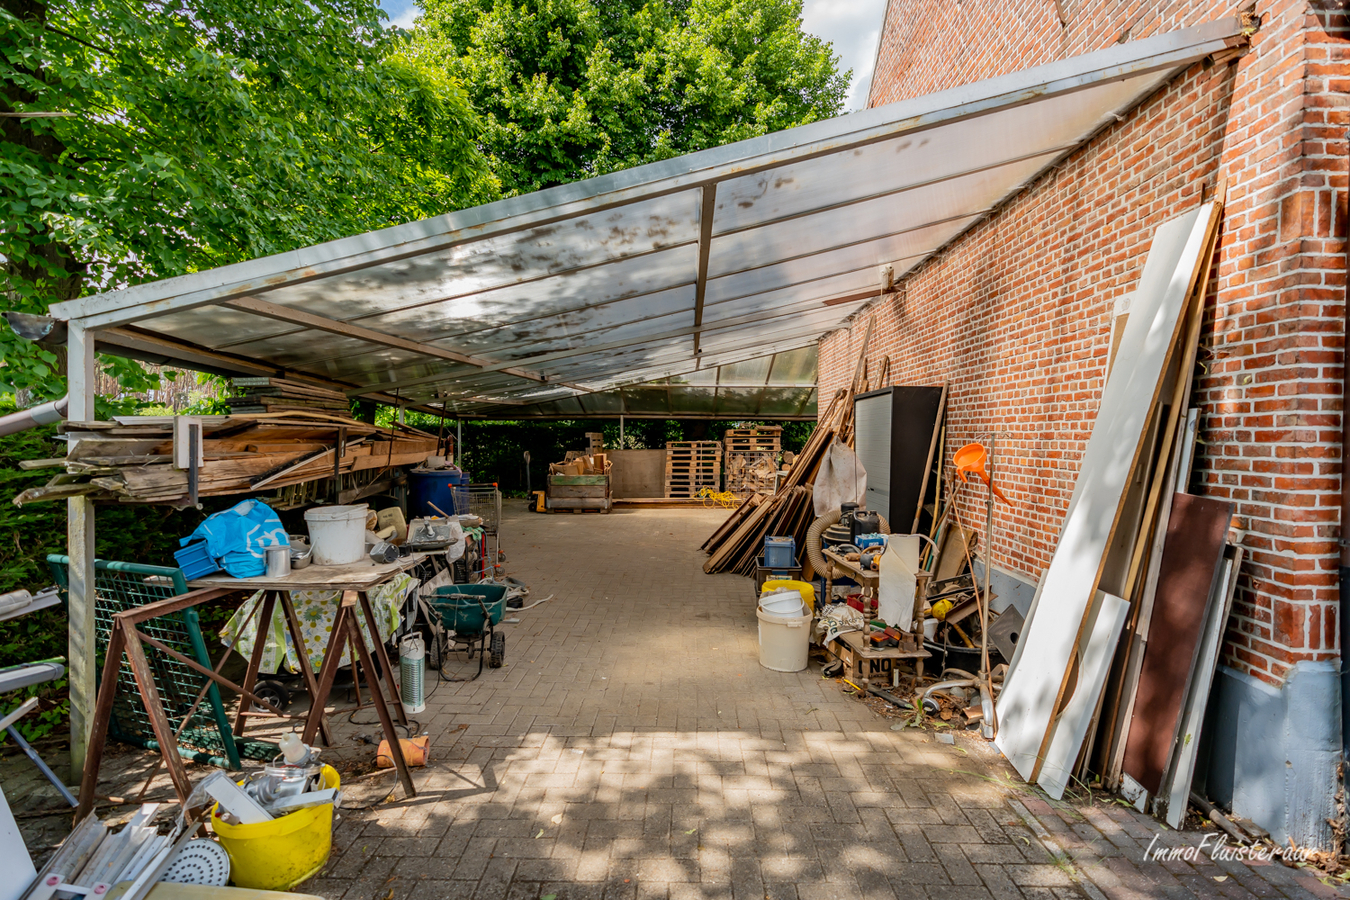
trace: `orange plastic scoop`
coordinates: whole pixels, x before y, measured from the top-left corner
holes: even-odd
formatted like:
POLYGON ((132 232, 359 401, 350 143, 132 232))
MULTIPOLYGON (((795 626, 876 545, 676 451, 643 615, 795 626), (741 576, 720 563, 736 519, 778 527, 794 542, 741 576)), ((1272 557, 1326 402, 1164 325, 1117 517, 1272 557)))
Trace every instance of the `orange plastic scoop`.
POLYGON ((993 493, 1007 504, 1012 505, 1010 501, 992 481, 986 469, 987 461, 987 450, 981 443, 970 443, 957 450, 953 458, 953 462, 963 482, 967 481, 967 473, 973 473, 980 477, 993 493))

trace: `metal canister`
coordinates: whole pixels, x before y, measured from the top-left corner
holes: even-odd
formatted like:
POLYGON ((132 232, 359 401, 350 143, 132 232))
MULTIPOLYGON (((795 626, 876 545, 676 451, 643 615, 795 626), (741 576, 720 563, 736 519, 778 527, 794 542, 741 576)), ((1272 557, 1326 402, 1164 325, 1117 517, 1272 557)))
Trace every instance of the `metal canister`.
POLYGON ((266 576, 270 578, 284 577, 290 574, 291 570, 290 548, 286 546, 274 546, 266 549, 266 576))

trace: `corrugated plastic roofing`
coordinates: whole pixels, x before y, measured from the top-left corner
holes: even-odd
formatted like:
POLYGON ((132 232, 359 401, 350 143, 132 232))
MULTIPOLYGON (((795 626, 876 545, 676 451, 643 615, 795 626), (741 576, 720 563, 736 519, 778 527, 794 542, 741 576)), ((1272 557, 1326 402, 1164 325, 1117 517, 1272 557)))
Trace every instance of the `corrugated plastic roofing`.
POLYGON ((219 371, 306 376, 363 396, 474 415, 550 403, 808 347, 879 294, 882 264, 901 277, 1185 67, 1243 41, 1239 20, 1224 19, 949 90, 466 210, 248 262, 57 304, 52 314, 95 333, 98 349, 219 371))

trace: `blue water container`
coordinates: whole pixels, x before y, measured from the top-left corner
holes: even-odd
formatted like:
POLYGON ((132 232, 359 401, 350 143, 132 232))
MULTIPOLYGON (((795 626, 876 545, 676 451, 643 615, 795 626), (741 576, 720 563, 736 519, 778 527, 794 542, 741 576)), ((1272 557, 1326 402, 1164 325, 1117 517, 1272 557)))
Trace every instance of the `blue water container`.
POLYGON ((467 508, 457 508, 457 497, 459 507, 467 507, 467 488, 469 476, 457 470, 409 471, 409 510, 412 517, 442 515, 431 507, 431 503, 448 515, 467 514, 467 508))
POLYGON ((791 536, 765 536, 764 541, 764 566, 771 569, 788 568, 795 566, 795 539, 791 536))

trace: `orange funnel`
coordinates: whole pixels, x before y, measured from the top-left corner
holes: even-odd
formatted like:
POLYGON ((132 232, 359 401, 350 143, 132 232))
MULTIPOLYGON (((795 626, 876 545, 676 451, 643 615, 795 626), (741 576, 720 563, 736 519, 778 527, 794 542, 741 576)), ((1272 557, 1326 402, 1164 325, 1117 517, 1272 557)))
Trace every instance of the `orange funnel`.
POLYGON ((953 458, 953 462, 963 482, 967 481, 967 473, 973 473, 980 477, 993 493, 1007 504, 1012 505, 1010 501, 992 481, 986 469, 987 461, 987 450, 981 443, 970 443, 957 450, 953 458))

